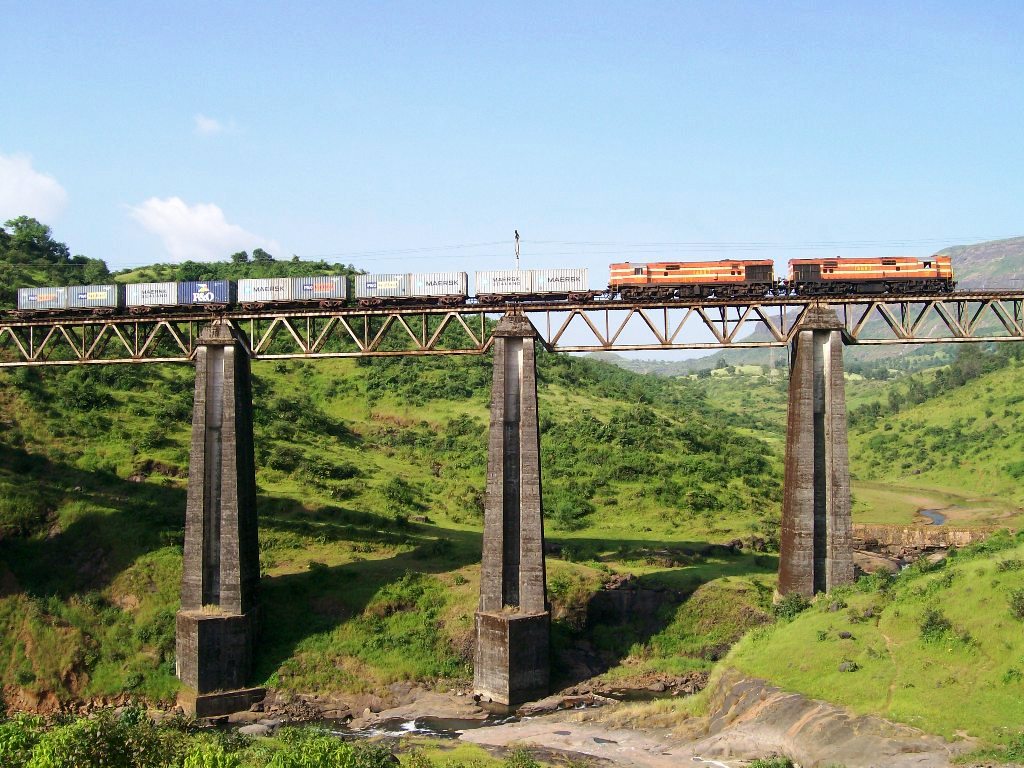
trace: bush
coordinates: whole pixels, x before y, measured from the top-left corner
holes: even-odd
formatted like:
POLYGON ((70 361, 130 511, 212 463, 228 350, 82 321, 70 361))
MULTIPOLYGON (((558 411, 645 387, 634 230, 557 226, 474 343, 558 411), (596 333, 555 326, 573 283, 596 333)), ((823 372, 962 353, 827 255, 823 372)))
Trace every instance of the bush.
POLYGON ((1024 620, 1024 589, 1016 589, 1010 591, 1008 598, 1010 609, 1013 616, 1019 620, 1024 620))
POLYGON ((103 711, 97 717, 78 720, 68 725, 57 727, 41 736, 25 768, 85 768, 95 766, 106 768, 135 768, 139 766, 159 766, 173 761, 173 747, 149 720, 133 724, 117 719, 111 711, 103 711))
POLYGON ((938 609, 930 608, 923 613, 919 626, 921 637, 925 642, 935 642, 940 641, 948 634, 952 631, 952 624, 938 609))
POLYGON ((285 746, 271 760, 266 768, 391 768, 398 765, 398 761, 386 747, 368 742, 347 743, 324 731, 308 728, 288 728, 281 731, 280 736, 285 746))
POLYGON ((1005 756, 1007 761, 1018 762, 1024 761, 1024 733, 1018 733, 1011 738, 1007 746, 1005 756))
POLYGON ((525 748, 517 747, 512 750, 505 759, 504 764, 505 768, 541 768, 540 764, 525 748))
POLYGON ((14 719, 0 723, 0 764, 6 768, 23 768, 30 758, 33 748, 40 738, 41 721, 37 718, 24 715, 17 715, 14 719))
POLYGON ((240 768, 242 762, 236 755, 228 753, 219 745, 201 744, 193 748, 184 762, 183 768, 240 768))
POLYGON ((796 592, 792 592, 784 596, 773 608, 773 612, 777 618, 788 621, 790 621, 810 606, 810 601, 802 595, 796 592))

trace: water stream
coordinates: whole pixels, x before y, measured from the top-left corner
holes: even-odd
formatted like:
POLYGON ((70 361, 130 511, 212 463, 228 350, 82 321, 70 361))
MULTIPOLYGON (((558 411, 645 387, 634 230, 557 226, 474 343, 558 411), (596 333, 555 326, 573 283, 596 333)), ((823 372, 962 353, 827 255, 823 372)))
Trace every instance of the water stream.
POLYGON ((342 725, 331 725, 331 732, 339 736, 363 738, 372 737, 399 737, 413 735, 450 739, 458 739, 460 731, 505 724, 520 720, 517 716, 499 716, 491 715, 484 719, 461 719, 424 716, 409 720, 401 718, 383 720, 363 728, 353 728, 342 725))
POLYGON ((924 509, 919 510, 919 514, 929 519, 933 525, 943 525, 946 520, 946 515, 937 510, 924 509))

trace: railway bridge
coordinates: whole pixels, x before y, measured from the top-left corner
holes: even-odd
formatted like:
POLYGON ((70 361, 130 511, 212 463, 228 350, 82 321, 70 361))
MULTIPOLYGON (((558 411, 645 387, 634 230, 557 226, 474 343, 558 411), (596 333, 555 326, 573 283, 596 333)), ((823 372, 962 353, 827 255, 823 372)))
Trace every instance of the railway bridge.
POLYGON ((0 315, 0 367, 180 362, 196 365, 195 393, 187 498, 181 607, 176 619, 177 671, 199 716, 245 709, 262 692, 247 687, 256 638, 259 573, 250 361, 265 359, 494 353, 480 596, 476 618, 475 687, 482 695, 509 705, 548 693, 549 604, 546 595, 535 358, 536 345, 564 352, 778 347, 789 349, 790 378, 778 592, 810 595, 853 580, 849 468, 842 350, 848 345, 1024 341, 1024 292, 995 291, 924 296, 880 296, 854 298, 673 301, 654 305, 602 300, 583 304, 469 305, 457 308, 303 309, 181 314, 29 318, 0 315))

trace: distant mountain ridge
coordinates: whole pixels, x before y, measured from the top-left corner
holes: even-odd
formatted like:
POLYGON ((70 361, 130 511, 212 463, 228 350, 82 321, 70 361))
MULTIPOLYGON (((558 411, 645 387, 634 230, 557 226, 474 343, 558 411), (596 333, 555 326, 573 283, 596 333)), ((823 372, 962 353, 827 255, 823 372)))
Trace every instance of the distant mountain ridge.
POLYGON ((1013 281, 1024 281, 1024 237, 1016 237, 1001 240, 989 241, 977 244, 953 246, 940 251, 939 255, 952 257, 954 270, 958 286, 960 290, 997 289, 1007 290, 1016 287, 1024 287, 1015 285, 1013 281))

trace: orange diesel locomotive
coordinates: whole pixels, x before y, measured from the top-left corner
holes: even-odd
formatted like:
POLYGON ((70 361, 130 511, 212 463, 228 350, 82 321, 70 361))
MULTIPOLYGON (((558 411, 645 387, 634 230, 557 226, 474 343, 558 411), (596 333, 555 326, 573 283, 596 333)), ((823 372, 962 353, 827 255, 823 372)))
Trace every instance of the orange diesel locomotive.
POLYGON ((790 260, 786 287, 788 291, 796 291, 797 295, 834 295, 890 293, 895 294, 948 293, 955 287, 950 256, 931 256, 923 258, 910 257, 795 259, 790 260))
POLYGON ((656 300, 678 298, 700 298, 712 296, 717 298, 762 297, 775 291, 773 260, 723 260, 703 262, 618 263, 610 265, 609 291, 620 295, 623 300, 656 300))

